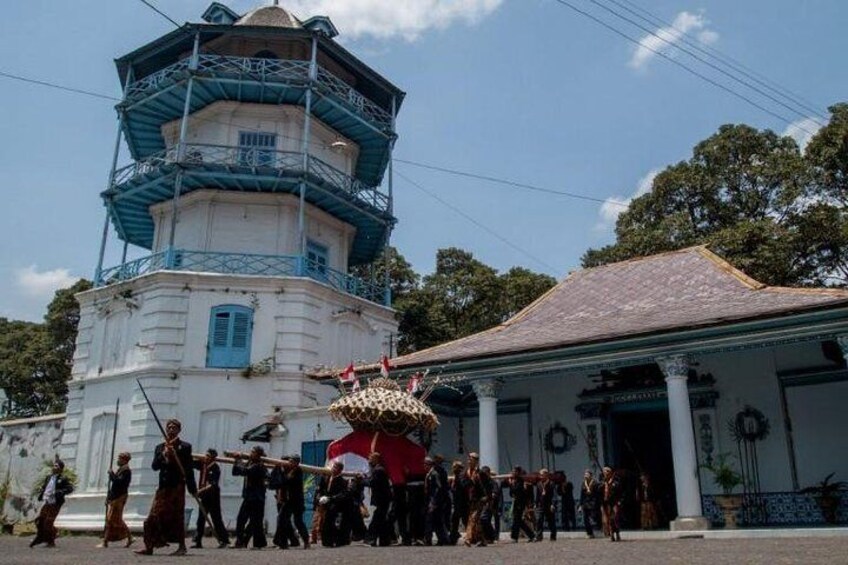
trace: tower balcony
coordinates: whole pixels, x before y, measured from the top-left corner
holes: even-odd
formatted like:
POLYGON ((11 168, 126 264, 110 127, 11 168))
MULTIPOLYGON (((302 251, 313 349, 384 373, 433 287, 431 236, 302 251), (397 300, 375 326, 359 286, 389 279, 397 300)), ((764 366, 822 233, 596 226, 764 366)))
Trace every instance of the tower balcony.
POLYGON ((389 306, 391 300, 390 293, 386 287, 330 268, 306 257, 295 255, 270 255, 195 251, 180 249, 168 249, 105 269, 96 274, 94 283, 97 288, 129 280, 143 275, 160 271, 170 271, 244 275, 270 277, 306 277, 327 285, 337 290, 372 302, 389 306))
POLYGON ((116 171, 112 188, 103 193, 115 227, 123 240, 148 249, 152 248, 154 236, 154 222, 149 209, 151 205, 173 199, 177 169, 182 171, 182 194, 199 189, 208 188, 246 192, 287 193, 298 194, 302 180, 306 183, 306 202, 357 228, 349 259, 351 265, 370 262, 379 254, 394 220, 390 211, 388 196, 375 187, 367 185, 314 156, 300 153, 257 148, 204 144, 186 144, 182 153, 177 146, 159 152, 116 171))
MULTIPOLYGON (((283 104, 305 105, 306 91, 310 86, 309 61, 256 58, 200 54, 197 69, 193 73, 195 84, 189 104, 192 113, 216 101, 235 101, 278 105, 283 104)), ((320 65, 312 89, 315 94, 311 112, 325 124, 357 143, 361 150, 355 175, 366 182, 378 185, 387 162, 389 145, 394 136, 392 114, 320 65)), ((134 159, 146 159, 166 147, 161 131, 163 124, 181 117, 185 100, 188 78, 193 74, 189 67, 190 58, 184 58, 128 85, 120 107, 125 113, 125 134, 134 159)))

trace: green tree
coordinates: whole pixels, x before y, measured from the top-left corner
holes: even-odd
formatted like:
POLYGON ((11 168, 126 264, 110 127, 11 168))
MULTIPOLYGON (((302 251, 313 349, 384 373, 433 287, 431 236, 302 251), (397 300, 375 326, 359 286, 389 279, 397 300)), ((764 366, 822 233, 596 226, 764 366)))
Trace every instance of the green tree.
POLYGON ((10 320, 0 317, 0 387, 5 391, 9 405, 8 417, 28 417, 63 411, 65 405, 79 318, 79 306, 73 294, 91 288, 91 282, 81 280, 71 287, 57 291, 47 310, 44 324, 10 320))
MULTIPOLYGON (((589 249, 581 260, 585 268, 704 243, 756 279, 771 285, 819 284, 833 279, 838 260, 846 247, 844 205, 837 206, 823 198, 823 189, 814 182, 815 173, 808 157, 803 156, 793 139, 743 125, 724 125, 714 135, 696 145, 689 160, 668 167, 655 178, 651 192, 635 199, 616 221, 616 243, 599 249, 589 249)), ((841 113, 811 141, 811 145, 829 147, 835 143, 832 128, 845 128, 845 120, 841 113)), ((836 177, 832 171, 840 161, 829 157, 821 159, 820 183, 833 183, 836 177)), ((820 154, 833 155, 828 150, 820 154)))

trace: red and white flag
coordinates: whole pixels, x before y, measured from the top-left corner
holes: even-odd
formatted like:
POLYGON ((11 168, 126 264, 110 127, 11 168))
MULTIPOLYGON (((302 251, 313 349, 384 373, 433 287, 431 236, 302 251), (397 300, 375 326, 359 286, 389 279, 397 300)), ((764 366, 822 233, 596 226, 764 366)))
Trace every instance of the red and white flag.
POLYGON ((407 384, 406 390, 409 394, 413 395, 420 391, 420 383, 423 376, 419 373, 414 373, 410 378, 407 384))
POLYGON ((351 363, 339 376, 340 381, 343 385, 345 384, 352 383, 352 390, 355 391, 359 390, 359 381, 356 375, 353 363, 351 363))
POLYGON ((382 354, 380 363, 381 367, 380 372, 381 372, 381 376, 385 378, 389 378, 389 372, 391 367, 389 361, 388 357, 384 354, 382 354))

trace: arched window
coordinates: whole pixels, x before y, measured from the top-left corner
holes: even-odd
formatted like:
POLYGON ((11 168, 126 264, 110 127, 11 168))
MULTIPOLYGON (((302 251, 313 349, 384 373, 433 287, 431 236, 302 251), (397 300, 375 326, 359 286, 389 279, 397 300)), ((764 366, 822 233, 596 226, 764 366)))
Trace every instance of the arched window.
POLYGON ((248 367, 250 360, 250 351, 253 320, 253 310, 244 306, 232 305, 221 305, 211 309, 209 332, 207 346, 207 367, 220 368, 239 368, 248 367))
POLYGON ((272 51, 268 50, 262 50, 254 54, 253 58, 266 59, 279 59, 278 55, 272 51))

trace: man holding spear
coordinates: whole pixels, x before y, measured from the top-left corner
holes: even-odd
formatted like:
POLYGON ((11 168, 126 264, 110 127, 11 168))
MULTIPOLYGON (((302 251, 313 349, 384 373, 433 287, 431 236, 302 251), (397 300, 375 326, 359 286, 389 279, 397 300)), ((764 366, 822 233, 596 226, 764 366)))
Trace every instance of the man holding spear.
POLYGON ((144 522, 144 548, 135 551, 141 555, 152 555, 154 548, 164 547, 170 542, 178 544, 178 548, 171 555, 186 555, 184 514, 185 508, 185 489, 195 498, 197 489, 192 468, 192 446, 179 438, 181 423, 175 419, 169 419, 165 425, 165 441, 156 446, 152 463, 152 469, 159 472, 159 482, 148 517, 144 522))

